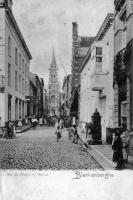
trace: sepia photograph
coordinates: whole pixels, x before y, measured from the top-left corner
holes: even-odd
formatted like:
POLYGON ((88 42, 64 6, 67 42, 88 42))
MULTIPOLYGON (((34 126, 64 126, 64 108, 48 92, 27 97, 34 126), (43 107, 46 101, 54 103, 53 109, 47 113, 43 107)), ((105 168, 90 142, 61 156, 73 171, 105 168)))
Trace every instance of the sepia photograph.
MULTIPOLYGON (((0 196, 0 200, 51 199, 62 199, 66 200, 75 199, 87 199, 87 183, 91 189, 88 195, 95 194, 94 200, 98 199, 93 189, 97 186, 96 192, 101 191, 100 199, 104 200, 125 199, 124 193, 120 195, 113 196, 111 188, 119 183, 123 189, 122 182, 128 183, 133 186, 133 177, 132 173, 133 167, 133 0, 27 0, 0 0, 0 196), (21 188, 26 187, 30 194, 36 188, 36 184, 40 184, 40 191, 45 187, 53 185, 54 191, 48 189, 47 193, 51 196, 37 196, 42 194, 38 191, 35 195, 22 197, 21 195, 21 188), (75 180, 81 181, 85 191, 82 194, 78 181, 77 188, 72 188, 72 184, 76 185, 75 180), (64 189, 55 187, 70 182, 64 189), (102 185, 103 179, 108 180, 108 189, 106 184, 102 185), (74 197, 72 190, 80 194, 74 197), (61 193, 61 197, 57 197, 58 189, 61 193), (28 182, 33 186, 31 190, 28 187, 28 182), (71 192, 64 197, 62 195, 67 193, 67 190, 71 192), (105 189, 111 194, 102 193, 105 189)), ((133 193, 125 197, 129 200, 133 198, 133 193)))

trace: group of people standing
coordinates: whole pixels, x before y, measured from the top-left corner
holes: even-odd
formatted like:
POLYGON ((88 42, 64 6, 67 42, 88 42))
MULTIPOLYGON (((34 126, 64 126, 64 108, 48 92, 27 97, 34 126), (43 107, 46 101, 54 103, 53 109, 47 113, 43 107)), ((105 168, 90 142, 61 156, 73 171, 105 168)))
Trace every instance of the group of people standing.
POLYGON ((113 162, 115 162, 117 164, 115 168, 116 169, 122 169, 126 163, 128 163, 129 147, 129 132, 127 128, 127 124, 125 123, 123 123, 121 127, 117 127, 114 129, 114 133, 112 145, 113 155, 113 162))

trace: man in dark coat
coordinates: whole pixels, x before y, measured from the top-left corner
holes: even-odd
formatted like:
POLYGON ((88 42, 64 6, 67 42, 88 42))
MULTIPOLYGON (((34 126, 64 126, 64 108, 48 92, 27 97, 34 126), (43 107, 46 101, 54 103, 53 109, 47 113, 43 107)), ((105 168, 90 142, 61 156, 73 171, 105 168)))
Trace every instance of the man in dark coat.
POLYGON ((115 169, 121 169, 123 165, 123 156, 122 149, 123 147, 121 137, 121 129, 118 127, 117 126, 114 130, 115 136, 112 143, 113 157, 113 162, 116 162, 117 163, 117 167, 116 165, 115 169))

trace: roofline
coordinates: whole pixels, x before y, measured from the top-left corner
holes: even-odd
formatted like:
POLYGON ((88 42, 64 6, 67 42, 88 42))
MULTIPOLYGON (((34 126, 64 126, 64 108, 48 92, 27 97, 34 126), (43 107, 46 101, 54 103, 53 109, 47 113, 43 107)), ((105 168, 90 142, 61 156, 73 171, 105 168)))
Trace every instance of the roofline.
POLYGON ((97 40, 101 40, 100 37, 103 33, 103 37, 102 35, 103 38, 105 34, 111 25, 111 22, 114 21, 114 14, 112 13, 108 13, 100 28, 97 34, 95 39, 97 40))
MULTIPOLYGON (((91 48, 94 43, 95 42, 99 40, 100 36, 104 33, 105 36, 106 31, 111 27, 107 25, 109 24, 108 23, 110 20, 111 19, 115 20, 114 19, 114 14, 112 13, 108 13, 106 17, 99 30, 94 40, 88 50, 84 60, 83 61, 79 70, 80 73, 84 68, 85 64, 86 64, 90 57, 89 57, 91 52, 91 48)), ((111 26, 111 23, 110 24, 111 26)))
POLYGON ((25 41, 19 28, 15 19, 11 10, 10 9, 6 9, 6 13, 7 13, 10 19, 13 24, 16 31, 22 43, 22 44, 26 51, 28 56, 29 56, 30 61, 32 58, 31 54, 27 46, 25 41))

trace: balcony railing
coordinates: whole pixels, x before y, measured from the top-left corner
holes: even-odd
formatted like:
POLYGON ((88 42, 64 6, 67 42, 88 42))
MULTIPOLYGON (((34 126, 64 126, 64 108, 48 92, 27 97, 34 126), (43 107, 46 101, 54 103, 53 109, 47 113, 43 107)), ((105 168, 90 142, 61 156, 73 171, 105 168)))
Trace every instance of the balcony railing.
POLYGON ((115 73, 124 69, 125 69, 125 48, 121 50, 116 56, 114 67, 114 71, 115 73))

